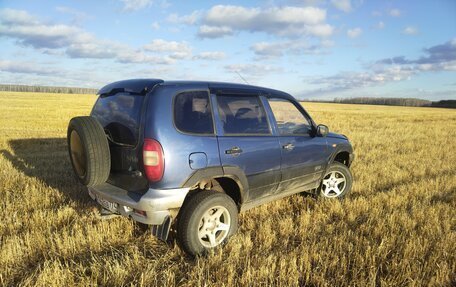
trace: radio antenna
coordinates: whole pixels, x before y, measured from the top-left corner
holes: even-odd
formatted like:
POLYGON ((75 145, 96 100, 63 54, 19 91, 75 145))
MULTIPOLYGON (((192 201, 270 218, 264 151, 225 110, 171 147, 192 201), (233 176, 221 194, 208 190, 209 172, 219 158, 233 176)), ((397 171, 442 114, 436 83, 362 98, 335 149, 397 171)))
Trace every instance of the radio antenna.
POLYGON ((238 71, 235 71, 236 74, 237 72, 237 74, 245 83, 249 85, 249 84, 242 76, 238 71))

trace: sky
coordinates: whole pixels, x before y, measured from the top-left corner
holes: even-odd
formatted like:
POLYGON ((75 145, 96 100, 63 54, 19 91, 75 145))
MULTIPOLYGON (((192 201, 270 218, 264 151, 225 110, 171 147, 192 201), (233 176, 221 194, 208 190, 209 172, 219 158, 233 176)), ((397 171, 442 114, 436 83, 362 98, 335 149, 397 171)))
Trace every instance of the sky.
POLYGON ((158 78, 166 80, 202 80, 246 83, 282 90, 302 99, 325 99, 359 97, 407 97, 433 100, 456 99, 456 0, 417 1, 395 0, 388 1, 336 0, 220 1, 132 0, 72 0, 68 1, 0 0, 0 84, 16 84, 99 88, 113 81, 135 78, 158 78))

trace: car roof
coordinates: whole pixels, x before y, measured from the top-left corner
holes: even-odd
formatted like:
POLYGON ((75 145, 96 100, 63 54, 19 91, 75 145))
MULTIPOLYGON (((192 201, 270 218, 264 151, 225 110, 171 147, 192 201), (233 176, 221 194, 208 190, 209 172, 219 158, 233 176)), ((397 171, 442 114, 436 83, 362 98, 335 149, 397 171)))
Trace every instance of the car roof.
POLYGON ((189 88, 193 86, 198 86, 207 85, 211 92, 220 93, 225 93, 241 95, 256 93, 262 94, 267 96, 272 95, 288 99, 293 98, 291 95, 282 91, 264 87, 245 84, 225 82, 205 81, 165 81, 160 85, 171 85, 188 86, 189 88))
POLYGON ((189 88, 196 87, 207 86, 213 93, 223 93, 241 95, 245 95, 254 93, 257 94, 261 94, 267 96, 273 95, 277 97, 288 99, 293 99, 293 97, 287 93, 277 90, 258 86, 235 83, 204 81, 166 81, 159 79, 131 79, 111 83, 101 88, 97 94, 102 95, 108 95, 120 92, 130 92, 140 94, 150 91, 155 85, 166 86, 185 86, 189 88))

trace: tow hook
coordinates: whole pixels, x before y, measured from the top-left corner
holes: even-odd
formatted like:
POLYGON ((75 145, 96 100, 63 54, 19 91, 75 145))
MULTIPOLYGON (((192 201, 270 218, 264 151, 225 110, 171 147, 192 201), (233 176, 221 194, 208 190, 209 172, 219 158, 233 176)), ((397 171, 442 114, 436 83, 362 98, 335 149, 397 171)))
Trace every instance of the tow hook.
POLYGON ((117 214, 110 211, 106 209, 102 208, 98 214, 98 217, 102 220, 106 220, 121 216, 119 215, 121 214, 117 214))

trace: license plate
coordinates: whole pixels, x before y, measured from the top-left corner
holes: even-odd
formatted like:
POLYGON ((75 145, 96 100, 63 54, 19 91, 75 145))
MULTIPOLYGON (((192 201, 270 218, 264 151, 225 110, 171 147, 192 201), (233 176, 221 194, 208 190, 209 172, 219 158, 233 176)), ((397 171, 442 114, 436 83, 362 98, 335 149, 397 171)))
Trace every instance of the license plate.
POLYGON ((97 202, 104 208, 112 212, 117 212, 117 208, 118 204, 116 203, 114 203, 99 197, 97 197, 97 202))

